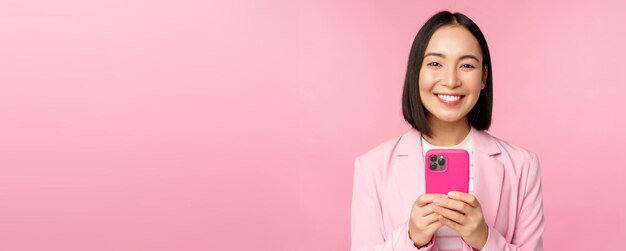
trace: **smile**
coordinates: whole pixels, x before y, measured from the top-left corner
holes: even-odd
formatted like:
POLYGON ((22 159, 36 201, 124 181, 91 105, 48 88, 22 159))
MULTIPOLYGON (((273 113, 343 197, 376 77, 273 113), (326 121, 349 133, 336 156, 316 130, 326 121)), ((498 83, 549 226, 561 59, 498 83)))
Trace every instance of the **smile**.
POLYGON ((455 105, 461 102, 459 101, 465 96, 463 95, 456 95, 440 94, 436 94, 436 95, 440 101, 447 105, 455 105))

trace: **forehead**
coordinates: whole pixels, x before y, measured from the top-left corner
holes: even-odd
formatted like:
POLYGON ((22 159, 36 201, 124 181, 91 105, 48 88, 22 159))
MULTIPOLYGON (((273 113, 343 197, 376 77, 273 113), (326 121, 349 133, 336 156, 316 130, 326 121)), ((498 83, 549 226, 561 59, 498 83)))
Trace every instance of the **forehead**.
POLYGON ((482 57, 480 46, 477 40, 465 27, 457 25, 447 25, 441 27, 435 31, 430 40, 426 49, 425 53, 434 52, 441 53, 445 55, 457 56, 469 54, 473 54, 479 57, 482 57))

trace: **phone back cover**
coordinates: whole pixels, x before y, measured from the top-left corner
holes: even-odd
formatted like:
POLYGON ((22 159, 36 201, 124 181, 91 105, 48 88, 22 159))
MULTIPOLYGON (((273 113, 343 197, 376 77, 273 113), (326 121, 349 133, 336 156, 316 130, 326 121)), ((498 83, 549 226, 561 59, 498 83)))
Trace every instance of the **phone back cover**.
POLYGON ((468 193, 469 179, 469 156, 468 152, 462 149, 432 149, 427 152, 424 159, 425 167, 426 193, 431 193, 446 194, 450 191, 458 191, 468 193), (446 156, 447 165, 445 170, 437 171, 431 170, 429 167, 429 157, 434 154, 446 156))

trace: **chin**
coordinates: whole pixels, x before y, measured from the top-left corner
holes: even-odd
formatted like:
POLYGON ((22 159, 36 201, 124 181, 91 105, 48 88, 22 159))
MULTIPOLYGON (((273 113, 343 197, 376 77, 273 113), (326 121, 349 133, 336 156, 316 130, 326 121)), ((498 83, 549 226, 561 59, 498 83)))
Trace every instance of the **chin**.
POLYGON ((465 118, 465 116, 451 115, 438 115, 440 116, 435 115, 434 117, 435 117, 439 120, 443 122, 452 123, 457 122, 465 118))

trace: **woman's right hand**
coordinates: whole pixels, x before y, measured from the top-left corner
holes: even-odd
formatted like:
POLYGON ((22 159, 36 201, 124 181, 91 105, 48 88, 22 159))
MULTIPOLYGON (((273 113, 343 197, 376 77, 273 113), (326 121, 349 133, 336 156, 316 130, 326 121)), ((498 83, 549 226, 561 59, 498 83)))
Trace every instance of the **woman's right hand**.
POLYGON ((409 233, 410 239, 414 242, 416 247, 421 247, 427 245, 436 231, 443 225, 438 219, 439 215, 432 210, 432 206, 430 205, 435 199, 446 196, 441 194, 422 194, 417 198, 413 204, 409 222, 409 233))

